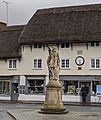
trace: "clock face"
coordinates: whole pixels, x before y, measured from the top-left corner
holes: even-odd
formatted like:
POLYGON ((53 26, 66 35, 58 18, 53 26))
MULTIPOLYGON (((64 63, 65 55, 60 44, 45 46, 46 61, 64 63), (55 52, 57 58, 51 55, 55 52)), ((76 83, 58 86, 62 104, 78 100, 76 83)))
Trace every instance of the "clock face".
POLYGON ((75 60, 75 63, 79 66, 83 65, 85 61, 83 57, 82 56, 78 56, 75 60))

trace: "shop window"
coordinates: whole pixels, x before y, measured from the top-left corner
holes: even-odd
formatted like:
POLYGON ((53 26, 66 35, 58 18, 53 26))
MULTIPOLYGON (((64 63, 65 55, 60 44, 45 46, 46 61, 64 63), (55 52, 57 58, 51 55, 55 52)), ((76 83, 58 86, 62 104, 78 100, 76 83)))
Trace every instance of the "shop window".
POLYGON ((77 91, 76 91, 78 87, 78 82, 76 81, 64 81, 64 85, 62 86, 64 86, 63 90, 64 94, 77 94, 77 91))
POLYGON ((11 69, 16 69, 17 67, 17 60, 13 59, 12 59, 8 61, 8 68, 11 69))
POLYGON ((27 82, 28 90, 28 94, 42 94, 44 90, 44 80, 28 80, 27 82))
POLYGON ((100 68, 100 59, 91 59, 91 68, 100 68))
POLYGON ((92 95, 96 95, 97 93, 97 85, 101 85, 101 82, 99 81, 93 81, 92 84, 92 95))
POLYGON ((69 68, 69 59, 61 59, 61 68, 69 68))
POLYGON ((10 80, 0 80, 0 94, 9 95, 10 89, 10 80))
POLYGON ((33 63, 34 61, 34 67, 33 65, 34 69, 38 69, 42 68, 42 59, 34 59, 33 63))

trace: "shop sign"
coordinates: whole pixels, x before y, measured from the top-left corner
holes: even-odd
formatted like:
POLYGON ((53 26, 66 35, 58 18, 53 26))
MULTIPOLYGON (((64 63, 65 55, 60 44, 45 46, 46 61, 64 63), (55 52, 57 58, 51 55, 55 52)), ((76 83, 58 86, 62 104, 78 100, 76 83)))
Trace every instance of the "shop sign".
POLYGON ((101 85, 96 85, 96 92, 97 96, 101 96, 101 85))

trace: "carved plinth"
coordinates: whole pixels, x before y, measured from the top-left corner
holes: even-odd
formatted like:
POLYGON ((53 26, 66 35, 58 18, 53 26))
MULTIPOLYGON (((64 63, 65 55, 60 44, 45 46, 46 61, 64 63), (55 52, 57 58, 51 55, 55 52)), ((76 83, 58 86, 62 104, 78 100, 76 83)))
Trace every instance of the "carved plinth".
POLYGON ((45 101, 43 106, 39 112, 41 113, 52 114, 63 114, 69 112, 69 110, 68 112, 64 106, 63 108, 62 97, 61 92, 61 88, 62 88, 58 80, 49 80, 49 82, 46 87, 46 92, 45 101))

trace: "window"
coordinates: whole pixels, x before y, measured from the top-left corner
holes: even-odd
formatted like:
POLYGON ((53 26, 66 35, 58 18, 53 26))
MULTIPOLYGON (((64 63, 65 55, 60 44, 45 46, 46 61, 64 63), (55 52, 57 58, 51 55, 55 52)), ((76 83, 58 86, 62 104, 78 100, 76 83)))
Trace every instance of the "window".
POLYGON ((31 94, 38 94, 43 93, 44 89, 44 80, 28 80, 27 83, 28 81, 27 85, 28 83, 28 93, 31 94))
POLYGON ((61 59, 61 68, 69 68, 69 59, 61 59))
POLYGON ((94 46, 94 42, 91 42, 91 46, 93 47, 94 46))
POLYGON ((100 59, 91 59, 91 68, 100 68, 100 59))
POLYGON ((92 84, 92 95, 98 95, 97 87, 100 85, 101 87, 101 81, 93 81, 92 84))
POLYGON ((9 63, 8 68, 11 69, 16 69, 17 65, 16 67, 17 61, 17 60, 12 59, 14 60, 9 60, 9 63))
POLYGON ((99 46, 99 42, 98 41, 96 42, 91 42, 91 47, 98 46, 99 46))
POLYGON ((25 94, 25 85, 20 85, 20 94, 25 94))
POLYGON ((9 95, 10 89, 10 80, 0 80, 0 94, 2 94, 9 95))
POLYGON ((78 67, 78 70, 82 70, 82 67, 78 67))
POLYGON ((99 42, 96 42, 96 46, 99 46, 99 42))
POLYGON ((42 44, 34 44, 34 48, 42 48, 42 44))
POLYGON ((66 43, 66 48, 69 48, 69 43, 66 43))
POLYGON ((77 50, 77 55, 82 55, 82 50, 77 50))
POLYGON ((42 59, 34 59, 34 69, 38 69, 42 68, 42 59))
POLYGON ((78 87, 78 81, 67 81, 65 80, 63 84, 63 93, 66 94, 77 94, 76 88, 77 90, 78 87))
POLYGON ((69 48, 69 43, 61 43, 61 48, 69 48))
POLYGON ((61 43, 61 48, 65 48, 65 44, 63 43, 61 43))

